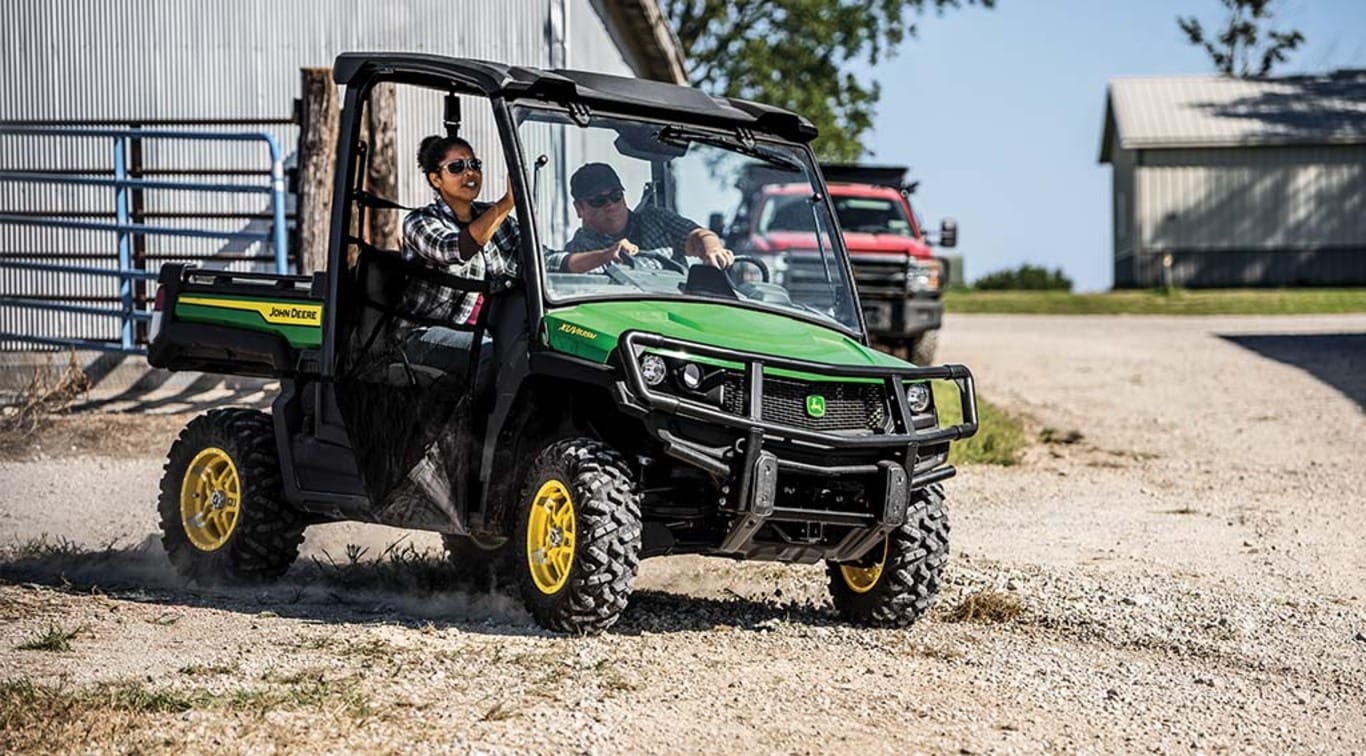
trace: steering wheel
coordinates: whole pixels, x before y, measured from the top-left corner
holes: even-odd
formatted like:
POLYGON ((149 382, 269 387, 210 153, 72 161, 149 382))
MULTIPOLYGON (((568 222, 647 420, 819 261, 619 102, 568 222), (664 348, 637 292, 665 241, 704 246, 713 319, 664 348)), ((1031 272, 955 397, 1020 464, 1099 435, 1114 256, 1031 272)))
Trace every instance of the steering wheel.
POLYGON ((642 250, 633 255, 620 254, 620 263, 629 268, 637 268, 636 259, 650 259, 659 263, 663 269, 670 270, 686 275, 687 271, 686 267, 671 257, 659 252, 647 250, 642 250))
POLYGON ((741 263, 753 265, 760 271, 762 282, 767 283, 771 282, 771 274, 769 269, 765 262, 756 256, 750 255, 735 255, 730 268, 733 269, 736 265, 741 263))

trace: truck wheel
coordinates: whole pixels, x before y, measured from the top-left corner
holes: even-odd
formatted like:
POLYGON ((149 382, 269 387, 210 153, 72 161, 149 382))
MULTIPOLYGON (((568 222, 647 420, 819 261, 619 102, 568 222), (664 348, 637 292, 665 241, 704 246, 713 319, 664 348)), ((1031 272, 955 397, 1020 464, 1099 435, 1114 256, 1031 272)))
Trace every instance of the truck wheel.
POLYGON ((443 534, 442 538, 448 558, 459 581, 470 583, 479 588, 487 590, 497 586, 499 576, 510 575, 515 564, 516 550, 511 546, 511 539, 470 535, 443 534))
POLYGON ((579 438, 555 443, 541 452, 528 471, 518 510, 517 534, 514 541, 523 551, 516 571, 524 601, 538 623, 546 628, 569 633, 598 633, 615 624, 627 603, 639 562, 641 544, 640 491, 622 456, 595 440, 579 438))
POLYGON ((893 531, 886 540, 857 563, 827 563, 831 593, 837 610, 848 620, 860 624, 895 627, 904 627, 914 622, 926 612, 938 594, 940 577, 947 561, 949 526, 942 488, 936 484, 914 492, 905 524, 893 531))
POLYGON ((268 414, 244 409, 218 409, 193 419, 170 448, 161 483, 159 502, 163 545, 175 569, 183 576, 205 583, 254 582, 276 578, 285 572, 297 556, 306 523, 283 499, 274 429, 268 414))
POLYGON ((937 347, 938 335, 938 329, 924 332, 918 336, 907 341, 907 349, 909 361, 919 367, 932 365, 937 347))

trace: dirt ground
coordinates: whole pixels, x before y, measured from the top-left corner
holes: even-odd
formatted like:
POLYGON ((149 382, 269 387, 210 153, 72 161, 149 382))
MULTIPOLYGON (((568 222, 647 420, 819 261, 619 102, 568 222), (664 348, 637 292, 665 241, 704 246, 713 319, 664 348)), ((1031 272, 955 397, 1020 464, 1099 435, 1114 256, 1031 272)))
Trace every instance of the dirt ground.
POLYGON ((310 529, 301 561, 281 584, 266 589, 219 591, 187 587, 172 574, 153 538, 159 455, 176 424, 161 421, 139 441, 121 418, 107 426, 105 447, 74 430, 35 453, 0 466, 0 726, 0 750, 213 751, 322 750, 500 752, 907 752, 1366 751, 1366 316, 1214 318, 954 316, 941 339, 941 358, 973 366, 981 393, 1026 418, 1033 444, 1019 467, 968 467, 947 484, 954 533, 948 584, 932 614, 907 630, 853 629, 834 620, 820 569, 678 557, 645 562, 634 602, 620 626, 599 638, 554 637, 538 630, 513 598, 443 586, 431 536, 346 524, 310 529), (987 607, 986 617, 964 620, 966 605, 987 607))

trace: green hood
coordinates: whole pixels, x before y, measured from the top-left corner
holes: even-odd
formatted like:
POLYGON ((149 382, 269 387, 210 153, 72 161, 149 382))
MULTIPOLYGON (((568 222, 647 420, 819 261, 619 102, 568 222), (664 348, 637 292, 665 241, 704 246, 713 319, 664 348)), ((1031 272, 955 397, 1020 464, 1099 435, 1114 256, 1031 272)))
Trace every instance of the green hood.
POLYGON ((545 318, 551 348, 604 364, 624 331, 635 330, 726 349, 778 356, 838 366, 870 366, 909 367, 908 363, 865 346, 837 331, 791 317, 722 304, 682 301, 637 300, 613 302, 592 302, 548 311, 545 318))

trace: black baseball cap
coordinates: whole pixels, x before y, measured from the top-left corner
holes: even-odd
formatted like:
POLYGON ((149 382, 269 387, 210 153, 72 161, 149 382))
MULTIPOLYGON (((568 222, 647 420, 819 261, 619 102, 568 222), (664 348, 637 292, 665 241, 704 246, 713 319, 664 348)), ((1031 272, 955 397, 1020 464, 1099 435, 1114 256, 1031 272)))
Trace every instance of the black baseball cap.
POLYGON ((624 188, 618 175, 612 167, 604 163, 588 163, 576 170, 572 176, 570 183, 571 195, 576 200, 581 200, 595 195, 605 190, 619 190, 624 188))

